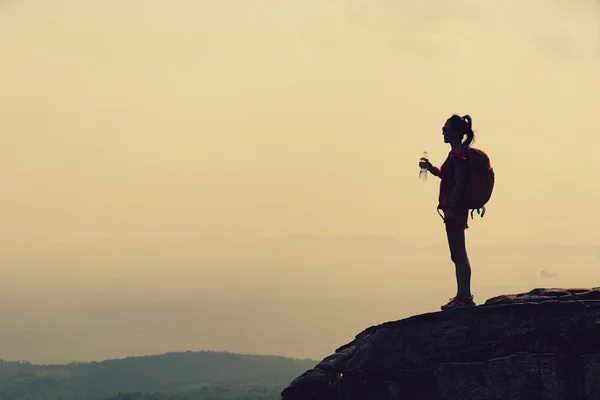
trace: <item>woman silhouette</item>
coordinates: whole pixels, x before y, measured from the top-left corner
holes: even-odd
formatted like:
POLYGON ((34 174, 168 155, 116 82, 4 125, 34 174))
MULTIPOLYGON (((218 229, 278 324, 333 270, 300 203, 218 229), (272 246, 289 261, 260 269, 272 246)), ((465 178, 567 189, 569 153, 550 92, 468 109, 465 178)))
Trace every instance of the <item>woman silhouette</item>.
POLYGON ((421 160, 418 166, 425 168, 435 176, 441 178, 439 197, 439 206, 443 212, 451 258, 455 266, 457 285, 457 295, 440 308, 443 310, 464 307, 475 306, 470 286, 471 276, 471 268, 466 249, 465 238, 465 229, 468 229, 468 208, 462 205, 462 196, 464 192, 467 177, 468 167, 467 159, 468 149, 474 141, 471 118, 468 114, 462 117, 455 114, 448 119, 442 129, 444 142, 450 144, 451 148, 447 158, 440 168, 434 167, 428 160, 421 160))

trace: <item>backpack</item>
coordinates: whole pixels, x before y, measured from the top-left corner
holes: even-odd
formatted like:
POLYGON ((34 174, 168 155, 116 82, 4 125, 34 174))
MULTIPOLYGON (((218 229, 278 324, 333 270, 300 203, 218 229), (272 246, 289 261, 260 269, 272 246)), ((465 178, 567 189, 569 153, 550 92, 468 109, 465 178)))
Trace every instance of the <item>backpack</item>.
POLYGON ((468 148, 467 159, 469 166, 468 176, 465 189, 463 196, 463 202, 468 209, 471 210, 471 216, 473 219, 473 211, 475 211, 483 217, 486 209, 485 206, 490 199, 493 191, 495 180, 495 174, 490 162, 488 155, 482 150, 474 148, 468 148))
MULTIPOLYGON (((463 192, 462 202, 467 209, 471 211, 471 217, 472 219, 474 210, 483 217, 486 210, 485 206, 490 199, 493 191, 495 180, 495 174, 490 162, 489 158, 486 153, 482 150, 474 148, 466 148, 467 152, 468 174, 464 194, 463 192)), ((438 205, 438 214, 440 207, 438 205)))

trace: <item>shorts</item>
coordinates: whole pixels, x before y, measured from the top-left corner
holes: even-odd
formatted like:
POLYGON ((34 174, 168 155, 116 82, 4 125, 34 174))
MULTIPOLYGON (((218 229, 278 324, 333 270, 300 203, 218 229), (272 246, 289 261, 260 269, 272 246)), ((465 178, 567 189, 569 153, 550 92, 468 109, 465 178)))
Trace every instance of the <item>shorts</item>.
MULTIPOLYGON (((455 208, 454 214, 453 218, 445 223, 447 232, 454 231, 463 231, 468 228, 468 220, 469 210, 465 208, 455 208)), ((446 209, 443 209, 444 217, 446 214, 446 209)))

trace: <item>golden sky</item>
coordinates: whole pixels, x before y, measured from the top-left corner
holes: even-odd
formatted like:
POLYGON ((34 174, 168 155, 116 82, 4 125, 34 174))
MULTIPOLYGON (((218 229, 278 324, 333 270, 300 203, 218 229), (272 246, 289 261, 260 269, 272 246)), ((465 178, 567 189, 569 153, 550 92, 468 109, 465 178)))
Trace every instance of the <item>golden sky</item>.
POLYGON ((599 246, 600 162, 600 3, 596 0, 397 0, 0 0, 0 269, 0 312, 4 329, 25 329, 75 340, 76 344, 32 339, 0 346, 0 357, 46 362, 97 359, 192 349, 207 349, 321 358, 368 326, 436 309, 453 294, 455 278, 445 245, 444 225, 435 211, 439 181, 419 182, 417 162, 424 149, 439 167, 449 150, 441 138, 441 126, 452 113, 472 115, 478 146, 489 153, 498 181, 485 218, 472 221, 468 234, 475 300, 543 286, 598 286, 598 251, 568 246, 599 246), (349 239, 303 236, 244 243, 197 235, 218 234, 244 241, 298 234, 357 236, 349 239), (541 270, 557 274, 553 281, 540 278, 541 270))
POLYGON ((448 150, 441 140, 441 126, 452 113, 471 114, 477 136, 476 145, 488 151, 497 172, 497 187, 485 218, 471 223, 469 243, 533 244, 598 244, 600 188, 600 132, 598 121, 600 82, 600 7, 597 1, 546 0, 489 2, 470 0, 444 1, 324 0, 168 0, 123 1, 111 0, 4 0, 0 5, 0 238, 5 246, 38 246, 56 240, 148 238, 185 238, 201 233, 223 234, 243 240, 297 233, 342 235, 365 234, 391 235, 408 244, 441 243, 445 240, 442 223, 435 211, 438 181, 419 182, 417 163, 422 150, 428 150, 435 164, 441 164, 448 150))

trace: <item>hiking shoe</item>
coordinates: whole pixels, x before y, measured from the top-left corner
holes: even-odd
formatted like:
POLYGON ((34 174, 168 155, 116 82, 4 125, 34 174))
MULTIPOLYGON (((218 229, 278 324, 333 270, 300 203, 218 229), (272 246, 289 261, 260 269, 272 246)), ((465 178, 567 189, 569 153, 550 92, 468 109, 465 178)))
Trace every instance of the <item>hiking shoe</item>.
POLYGON ((457 296, 451 299, 450 300, 447 304, 442 306, 441 308, 443 311, 452 309, 468 307, 472 307, 476 306, 475 302, 473 300, 473 296, 465 297, 466 298, 461 298, 457 296))

